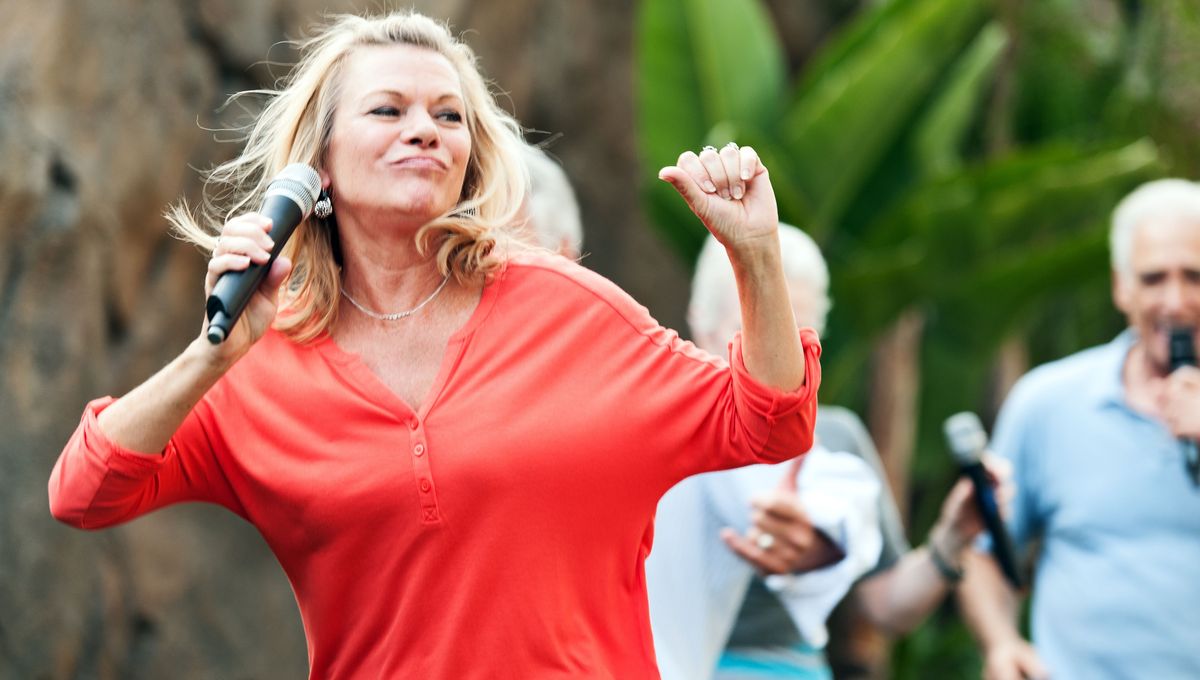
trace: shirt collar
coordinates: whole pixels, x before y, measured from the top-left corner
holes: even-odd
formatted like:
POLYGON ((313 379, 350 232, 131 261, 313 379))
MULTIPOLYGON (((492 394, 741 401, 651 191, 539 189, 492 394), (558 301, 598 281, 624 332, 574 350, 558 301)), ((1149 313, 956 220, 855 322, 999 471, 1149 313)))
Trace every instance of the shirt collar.
POLYGON ((1091 395, 1097 406, 1112 406, 1127 407, 1123 377, 1124 366, 1129 353, 1137 340, 1137 336, 1133 329, 1127 328, 1106 345, 1101 347, 1097 363, 1097 371, 1092 386, 1091 395))

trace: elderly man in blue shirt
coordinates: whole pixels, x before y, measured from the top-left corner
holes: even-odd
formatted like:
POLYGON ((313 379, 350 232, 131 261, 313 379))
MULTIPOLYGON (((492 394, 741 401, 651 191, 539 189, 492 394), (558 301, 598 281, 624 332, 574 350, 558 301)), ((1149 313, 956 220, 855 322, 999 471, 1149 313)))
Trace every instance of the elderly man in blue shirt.
POLYGON ((960 597, 963 613, 984 648, 986 679, 999 680, 1052 677, 1056 680, 1150 678, 1165 680, 1200 679, 1200 490, 1186 470, 1182 438, 1200 438, 1200 370, 1186 368, 1170 373, 1168 337, 1171 329, 1200 326, 1200 185, 1182 180, 1159 180, 1140 187, 1121 202, 1114 214, 1110 238, 1116 307, 1127 317, 1129 328, 1113 341, 1033 370, 1014 387, 998 418, 992 445, 995 452, 1012 460, 1016 493, 1008 523, 1019 547, 1040 538, 1033 588, 1031 646, 1017 629, 1018 595, 1005 583, 994 563, 979 553, 968 554, 960 597))

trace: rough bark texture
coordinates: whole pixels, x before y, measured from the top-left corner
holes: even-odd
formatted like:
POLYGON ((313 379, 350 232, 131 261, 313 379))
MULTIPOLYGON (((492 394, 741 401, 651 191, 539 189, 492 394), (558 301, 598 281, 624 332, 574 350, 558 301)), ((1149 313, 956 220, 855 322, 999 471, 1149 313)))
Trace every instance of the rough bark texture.
MULTIPOLYGON (((925 313, 917 309, 909 309, 901 314, 893 325, 877 342, 874 356, 868 425, 886 469, 887 481, 898 499, 908 498, 908 479, 916 442, 916 426, 919 403, 921 341, 925 324, 925 313)), ((907 526, 908 509, 901 504, 900 510, 902 522, 907 526)))
MULTIPOLYGON (((214 110, 234 91, 270 84, 272 68, 255 62, 291 59, 288 49, 271 45, 308 27, 326 9, 351 9, 348 3, 302 0, 42 0, 8 0, 0 34, 0 375, 0 678, 298 678, 308 671, 298 612, 282 572, 254 529, 213 507, 176 507, 99 534, 79 532, 55 524, 47 511, 46 482, 51 466, 89 397, 122 393, 161 366, 200 330, 203 258, 168 236, 161 214, 170 202, 197 195, 197 172, 234 151, 197 125, 219 126, 214 110)), ((563 135, 551 148, 575 179, 587 230, 587 265, 616 280, 669 325, 680 326, 686 293, 683 270, 646 227, 638 211, 636 158, 631 97, 633 0, 599 3, 429 1, 414 4, 466 31, 486 70, 509 94, 514 112, 528 127, 563 135)))

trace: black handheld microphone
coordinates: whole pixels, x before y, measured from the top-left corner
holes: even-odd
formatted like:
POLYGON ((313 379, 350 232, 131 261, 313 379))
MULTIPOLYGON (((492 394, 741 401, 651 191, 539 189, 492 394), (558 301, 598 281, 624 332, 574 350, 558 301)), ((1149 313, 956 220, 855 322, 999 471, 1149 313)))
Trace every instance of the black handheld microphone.
POLYGON ((296 163, 286 166, 269 184, 259 213, 273 220, 269 235, 275 244, 266 264, 251 264, 246 270, 226 272, 220 276, 206 302, 206 312, 209 323, 206 338, 213 344, 219 344, 225 340, 247 304, 295 229, 312 211, 320 190, 319 174, 307 164, 296 163))
POLYGON ((1017 566, 1016 552, 1011 538, 1001 517, 994 490, 982 461, 982 455, 987 446, 987 436, 978 417, 972 412, 962 412, 952 416, 944 422, 944 431, 949 447, 960 467, 961 473, 969 478, 973 484, 976 507, 992 540, 992 553, 1003 574, 1014 588, 1022 588, 1022 581, 1017 566))
MULTIPOLYGON (((1169 370, 1173 372, 1183 366, 1197 366, 1197 358, 1195 350, 1193 335, 1193 329, 1185 327, 1177 327, 1171 329, 1169 337, 1169 370)), ((1193 484, 1200 486, 1200 454, 1196 441, 1188 438, 1180 438, 1180 443, 1183 449, 1186 470, 1193 484)))

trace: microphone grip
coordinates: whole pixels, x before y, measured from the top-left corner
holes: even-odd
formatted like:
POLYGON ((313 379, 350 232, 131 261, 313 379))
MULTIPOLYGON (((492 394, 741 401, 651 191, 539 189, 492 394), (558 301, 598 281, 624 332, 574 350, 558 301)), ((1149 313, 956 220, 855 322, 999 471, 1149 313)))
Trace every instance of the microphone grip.
POLYGON ((1018 589, 1022 587, 1022 580, 1017 567, 1016 550, 1001 516, 994 489, 991 484, 988 473, 981 462, 977 462, 962 466, 962 472, 972 481, 976 507, 992 540, 992 553, 1001 571, 1012 586, 1018 589))
POLYGON ((260 212, 273 220, 269 235, 275 244, 267 262, 263 264, 251 263, 246 269, 238 271, 227 271, 220 276, 206 302, 206 314, 209 322, 206 336, 210 343, 219 344, 227 338, 250 299, 265 278, 271 266, 304 216, 300 208, 293 200, 281 195, 268 195, 260 212))
POLYGON ((1196 441, 1188 438, 1180 438, 1180 443, 1183 448, 1185 465, 1189 478, 1192 481, 1193 485, 1200 486, 1200 450, 1196 441))

